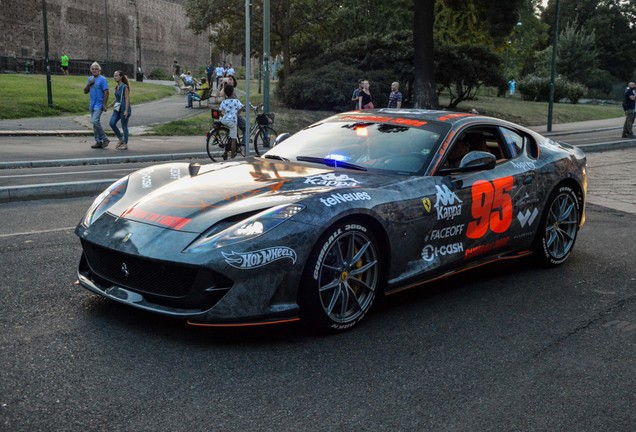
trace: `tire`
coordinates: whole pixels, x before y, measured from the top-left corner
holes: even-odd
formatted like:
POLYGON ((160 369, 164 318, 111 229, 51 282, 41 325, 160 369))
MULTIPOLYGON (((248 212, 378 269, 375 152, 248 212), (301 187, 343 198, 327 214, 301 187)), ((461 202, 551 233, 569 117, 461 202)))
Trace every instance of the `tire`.
POLYGON ((225 128, 218 128, 209 133, 206 142, 206 148, 208 155, 212 161, 216 161, 213 156, 213 152, 218 152, 218 148, 224 149, 227 142, 229 138, 229 130, 225 128))
POLYGON ((276 131, 272 128, 268 126, 265 126, 260 128, 256 135, 254 139, 254 147, 255 153, 259 156, 267 152, 270 148, 274 146, 277 135, 276 131))
POLYGON ((550 267, 559 265, 567 260, 574 246, 578 232, 580 220, 580 205, 578 197, 574 190, 566 185, 560 185, 551 194, 546 204, 533 246, 533 250, 535 257, 540 264, 550 267))
POLYGON ((299 300, 301 322, 307 327, 325 333, 333 333, 346 330, 358 324, 372 307, 374 300, 379 293, 382 277, 382 270, 378 243, 370 228, 362 223, 351 223, 344 221, 335 225, 325 232, 316 244, 307 262, 299 290, 299 300))

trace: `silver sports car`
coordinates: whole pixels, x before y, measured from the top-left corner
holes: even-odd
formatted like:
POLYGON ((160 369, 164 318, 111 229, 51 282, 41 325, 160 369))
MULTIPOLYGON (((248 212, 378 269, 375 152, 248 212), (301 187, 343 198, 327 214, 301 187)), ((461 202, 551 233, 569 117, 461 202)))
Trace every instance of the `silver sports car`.
POLYGON ((278 144, 261 157, 205 165, 172 163, 145 168, 116 181, 94 201, 76 230, 84 249, 78 269, 80 283, 92 292, 136 308, 183 319, 194 325, 222 326, 267 324, 299 320, 314 329, 335 332, 353 327, 368 313, 377 297, 420 286, 429 281, 493 261, 533 255, 537 262, 553 267, 564 262, 572 252, 578 232, 585 219, 586 157, 578 148, 560 144, 516 124, 479 115, 424 110, 382 109, 343 113, 318 122, 293 135, 279 137, 278 144))

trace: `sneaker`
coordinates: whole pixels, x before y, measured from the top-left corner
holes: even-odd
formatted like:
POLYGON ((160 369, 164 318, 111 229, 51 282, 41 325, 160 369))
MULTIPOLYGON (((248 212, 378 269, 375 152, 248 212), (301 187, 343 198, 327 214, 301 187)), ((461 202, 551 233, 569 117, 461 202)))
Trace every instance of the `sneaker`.
POLYGON ((124 142, 121 140, 119 140, 117 146, 116 144, 116 149, 119 149, 123 144, 124 146, 124 142))
POLYGON ((101 148, 105 148, 108 147, 110 141, 107 137, 103 142, 101 148))
POLYGON ((226 151, 224 151, 222 155, 223 160, 227 160, 228 158, 228 152, 226 151))
POLYGON ((95 144, 90 147, 95 149, 99 148, 102 148, 102 142, 96 142, 95 144))
POLYGON ((127 144, 122 142, 123 143, 118 144, 116 148, 118 150, 127 150, 128 148, 127 144))

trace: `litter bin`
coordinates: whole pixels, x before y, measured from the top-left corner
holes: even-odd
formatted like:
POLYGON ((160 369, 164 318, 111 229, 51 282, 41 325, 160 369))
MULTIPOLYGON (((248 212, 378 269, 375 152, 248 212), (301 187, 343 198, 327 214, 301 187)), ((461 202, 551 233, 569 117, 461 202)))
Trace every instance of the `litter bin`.
POLYGON ((139 71, 137 71, 136 74, 136 81, 139 82, 143 82, 143 76, 144 78, 143 72, 139 71))

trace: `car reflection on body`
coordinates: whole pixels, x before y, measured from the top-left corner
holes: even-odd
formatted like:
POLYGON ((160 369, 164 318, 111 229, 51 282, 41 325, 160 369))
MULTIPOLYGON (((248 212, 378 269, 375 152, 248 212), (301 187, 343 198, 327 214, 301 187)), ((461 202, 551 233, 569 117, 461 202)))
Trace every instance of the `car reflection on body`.
POLYGON ((80 283, 92 292, 134 307, 186 320, 193 325, 220 326, 268 324, 300 320, 309 327, 329 332, 345 330, 360 322, 377 298, 489 262, 533 255, 539 263, 554 267, 568 259, 585 218, 586 158, 580 149, 555 142, 519 125, 479 115, 422 110, 382 109, 339 114, 312 125, 280 142, 262 157, 206 165, 171 163, 144 168, 116 182, 97 198, 75 230, 84 248, 78 271, 80 283))

